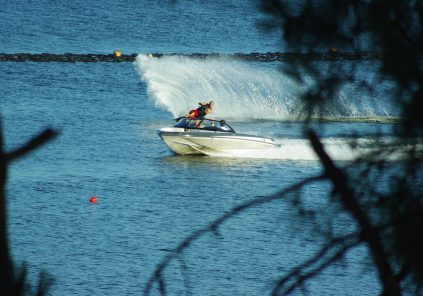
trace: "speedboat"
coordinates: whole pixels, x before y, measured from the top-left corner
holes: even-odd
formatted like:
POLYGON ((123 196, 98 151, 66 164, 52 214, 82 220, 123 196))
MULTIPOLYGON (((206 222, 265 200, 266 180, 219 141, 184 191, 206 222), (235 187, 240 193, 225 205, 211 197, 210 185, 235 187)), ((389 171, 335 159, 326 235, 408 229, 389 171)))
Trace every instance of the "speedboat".
POLYGON ((165 127, 158 130, 158 134, 168 147, 177 154, 186 155, 186 154, 217 155, 240 151, 247 151, 270 148, 275 145, 274 141, 269 138, 245 134, 239 134, 223 120, 216 120, 203 118, 201 119, 194 119, 183 117, 177 119, 177 123, 172 127, 165 127))

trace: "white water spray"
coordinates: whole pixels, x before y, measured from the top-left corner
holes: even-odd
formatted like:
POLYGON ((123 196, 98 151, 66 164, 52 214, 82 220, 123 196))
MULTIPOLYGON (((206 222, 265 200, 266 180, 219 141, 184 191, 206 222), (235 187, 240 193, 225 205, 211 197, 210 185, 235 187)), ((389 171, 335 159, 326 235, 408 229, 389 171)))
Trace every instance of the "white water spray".
MULTIPOLYGON (((198 59, 180 56, 168 56, 156 58, 141 54, 136 57, 135 65, 142 79, 146 82, 149 96, 156 106, 169 112, 175 117, 183 116, 190 110, 197 107, 199 101, 215 101, 213 117, 218 118, 241 120, 261 119, 268 120, 293 120, 304 117, 303 104, 300 99, 301 86, 296 83, 280 71, 277 66, 270 64, 237 61, 229 58, 210 58, 198 59)), ((353 86, 344 88, 333 102, 327 105, 324 116, 331 119, 346 118, 353 120, 379 119, 383 120, 388 116, 395 116, 388 105, 382 99, 359 94, 353 86)))
POLYGON ((200 101, 215 101, 215 108, 212 117, 243 120, 248 119, 265 119, 280 120, 293 119, 302 105, 298 101, 297 86, 287 78, 283 78, 280 72, 274 69, 267 70, 255 67, 251 64, 225 59, 212 58, 201 60, 184 57, 172 56, 161 58, 151 58, 145 55, 138 55, 136 59, 136 66, 142 78, 147 84, 149 97, 154 101, 155 105, 169 112, 175 117, 184 115, 191 109, 195 108, 200 101))
MULTIPOLYGON (((319 160, 308 139, 278 139, 275 147, 259 150, 245 150, 218 152, 210 156, 217 157, 227 157, 232 159, 237 158, 258 159, 292 161, 315 161, 319 160)), ((327 138, 322 140, 326 153, 335 161, 354 161, 359 157, 363 157, 370 154, 379 153, 379 148, 375 139, 364 138, 357 141, 355 145, 351 145, 350 140, 343 138, 327 138)), ((392 153, 386 155, 385 160, 392 161, 398 161, 403 159, 408 155, 406 151, 414 148, 410 146, 404 146, 392 153)), ((417 151, 421 156, 423 152, 423 144, 417 146, 417 151)), ((384 141, 388 142, 393 140, 385 137, 384 141)))
MULTIPOLYGON (((279 139, 276 146, 262 150, 242 150, 217 153, 211 156, 236 158, 263 159, 283 160, 304 161, 315 161, 319 159, 315 153, 308 140, 304 139, 279 139)), ((348 143, 343 139, 325 139, 324 143, 326 151, 331 157, 333 159, 337 161, 351 161, 363 151, 358 149, 354 149, 348 145, 348 143)))

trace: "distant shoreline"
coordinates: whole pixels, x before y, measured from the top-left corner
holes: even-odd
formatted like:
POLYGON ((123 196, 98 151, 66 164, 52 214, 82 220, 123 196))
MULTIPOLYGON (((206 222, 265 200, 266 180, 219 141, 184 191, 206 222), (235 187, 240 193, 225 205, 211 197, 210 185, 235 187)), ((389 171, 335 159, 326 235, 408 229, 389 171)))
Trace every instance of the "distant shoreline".
MULTIPOLYGON (((379 53, 371 52, 342 52, 330 51, 328 52, 304 53, 283 53, 279 52, 257 53, 240 53, 228 54, 206 53, 170 53, 166 54, 158 53, 151 53, 147 55, 155 58, 159 58, 169 56, 176 56, 203 59, 208 58, 227 58, 250 61, 267 62, 282 62, 295 59, 302 60, 364 60, 379 59, 383 56, 379 53)), ((88 54, 66 53, 61 54, 45 53, 36 54, 32 53, 0 53, 0 62, 68 62, 72 63, 77 62, 133 62, 138 54, 123 54, 118 57, 112 54, 88 54)))

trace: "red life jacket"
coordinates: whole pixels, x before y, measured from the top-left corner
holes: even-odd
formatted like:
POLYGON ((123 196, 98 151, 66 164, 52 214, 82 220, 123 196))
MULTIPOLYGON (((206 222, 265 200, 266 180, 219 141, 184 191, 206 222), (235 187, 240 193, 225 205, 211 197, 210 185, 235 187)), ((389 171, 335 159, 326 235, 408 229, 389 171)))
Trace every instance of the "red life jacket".
POLYGON ((192 119, 197 118, 199 115, 199 111, 196 109, 194 109, 190 111, 188 116, 192 119))

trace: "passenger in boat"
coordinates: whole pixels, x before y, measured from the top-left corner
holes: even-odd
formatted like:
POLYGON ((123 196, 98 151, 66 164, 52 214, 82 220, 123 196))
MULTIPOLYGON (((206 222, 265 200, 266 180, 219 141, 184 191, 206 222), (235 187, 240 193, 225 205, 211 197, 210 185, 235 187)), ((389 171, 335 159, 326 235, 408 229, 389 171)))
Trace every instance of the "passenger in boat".
POLYGON ((208 102, 210 103, 200 102, 199 103, 200 106, 196 109, 191 110, 185 117, 187 117, 193 119, 202 119, 213 111, 213 107, 214 103, 213 101, 208 102))
POLYGON ((231 130, 230 129, 226 124, 225 120, 220 120, 219 125, 220 123, 220 130, 227 131, 231 130))

